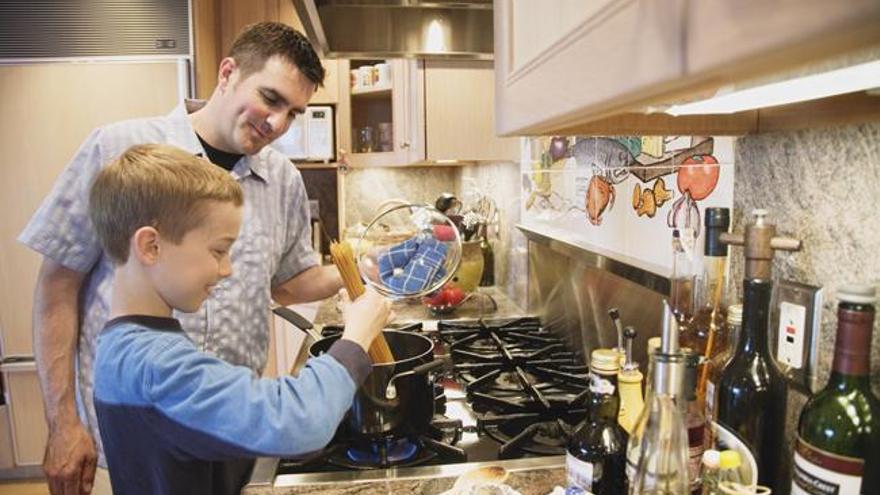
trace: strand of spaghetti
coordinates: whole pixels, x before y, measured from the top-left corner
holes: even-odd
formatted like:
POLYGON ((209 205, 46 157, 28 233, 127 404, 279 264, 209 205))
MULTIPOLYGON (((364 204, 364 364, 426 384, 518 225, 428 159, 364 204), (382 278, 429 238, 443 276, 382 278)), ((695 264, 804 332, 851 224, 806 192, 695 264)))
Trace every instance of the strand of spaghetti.
MULTIPOLYGON (((343 283, 351 299, 354 300, 359 297, 365 292, 365 288, 358 272, 351 245, 346 242, 331 242, 330 249, 331 256, 343 280, 343 283)), ((394 362, 394 357, 381 331, 373 341, 369 349, 368 353, 373 362, 379 364, 394 362)))

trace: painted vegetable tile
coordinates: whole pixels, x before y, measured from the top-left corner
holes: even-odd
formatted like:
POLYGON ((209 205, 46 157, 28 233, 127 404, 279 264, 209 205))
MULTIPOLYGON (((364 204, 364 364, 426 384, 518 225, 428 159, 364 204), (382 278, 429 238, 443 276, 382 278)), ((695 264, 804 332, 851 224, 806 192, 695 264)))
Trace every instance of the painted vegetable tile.
POLYGON ((522 161, 523 183, 522 217, 527 225, 559 232, 570 241, 644 261, 646 266, 661 272, 671 265, 671 255, 663 254, 673 229, 690 229, 695 237, 700 237, 703 212, 709 206, 732 206, 733 170, 732 138, 701 136, 556 137, 530 138, 522 161))

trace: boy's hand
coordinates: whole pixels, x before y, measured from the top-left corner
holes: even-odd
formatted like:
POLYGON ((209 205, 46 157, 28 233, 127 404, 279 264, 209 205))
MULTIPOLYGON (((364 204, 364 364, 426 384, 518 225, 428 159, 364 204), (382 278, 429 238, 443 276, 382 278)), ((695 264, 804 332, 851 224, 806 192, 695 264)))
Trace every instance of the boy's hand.
POLYGON ((393 317, 391 310, 391 301, 380 295, 373 289, 368 287, 363 295, 352 302, 343 288, 340 292, 343 299, 343 319, 345 323, 345 327, 342 338, 350 340, 358 344, 367 352, 373 340, 393 317))

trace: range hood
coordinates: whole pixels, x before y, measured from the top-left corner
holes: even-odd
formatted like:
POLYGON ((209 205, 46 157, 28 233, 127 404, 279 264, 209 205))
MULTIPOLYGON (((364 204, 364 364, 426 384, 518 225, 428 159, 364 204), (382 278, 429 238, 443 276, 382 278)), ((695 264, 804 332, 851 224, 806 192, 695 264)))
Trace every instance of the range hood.
POLYGON ((308 37, 324 58, 413 58, 436 59, 493 59, 493 21, 492 0, 292 0, 308 37))

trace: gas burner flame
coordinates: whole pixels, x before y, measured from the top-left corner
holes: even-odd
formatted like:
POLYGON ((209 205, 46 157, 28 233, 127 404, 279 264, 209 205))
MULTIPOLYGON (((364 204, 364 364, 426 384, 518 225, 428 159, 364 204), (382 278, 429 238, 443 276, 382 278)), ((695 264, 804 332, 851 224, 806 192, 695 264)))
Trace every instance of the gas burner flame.
POLYGON ((346 452, 346 457, 351 461, 357 464, 368 466, 383 466, 392 465, 405 462, 415 457, 418 452, 418 446, 414 443, 405 438, 400 439, 383 439, 377 440, 367 445, 351 447, 346 452))

